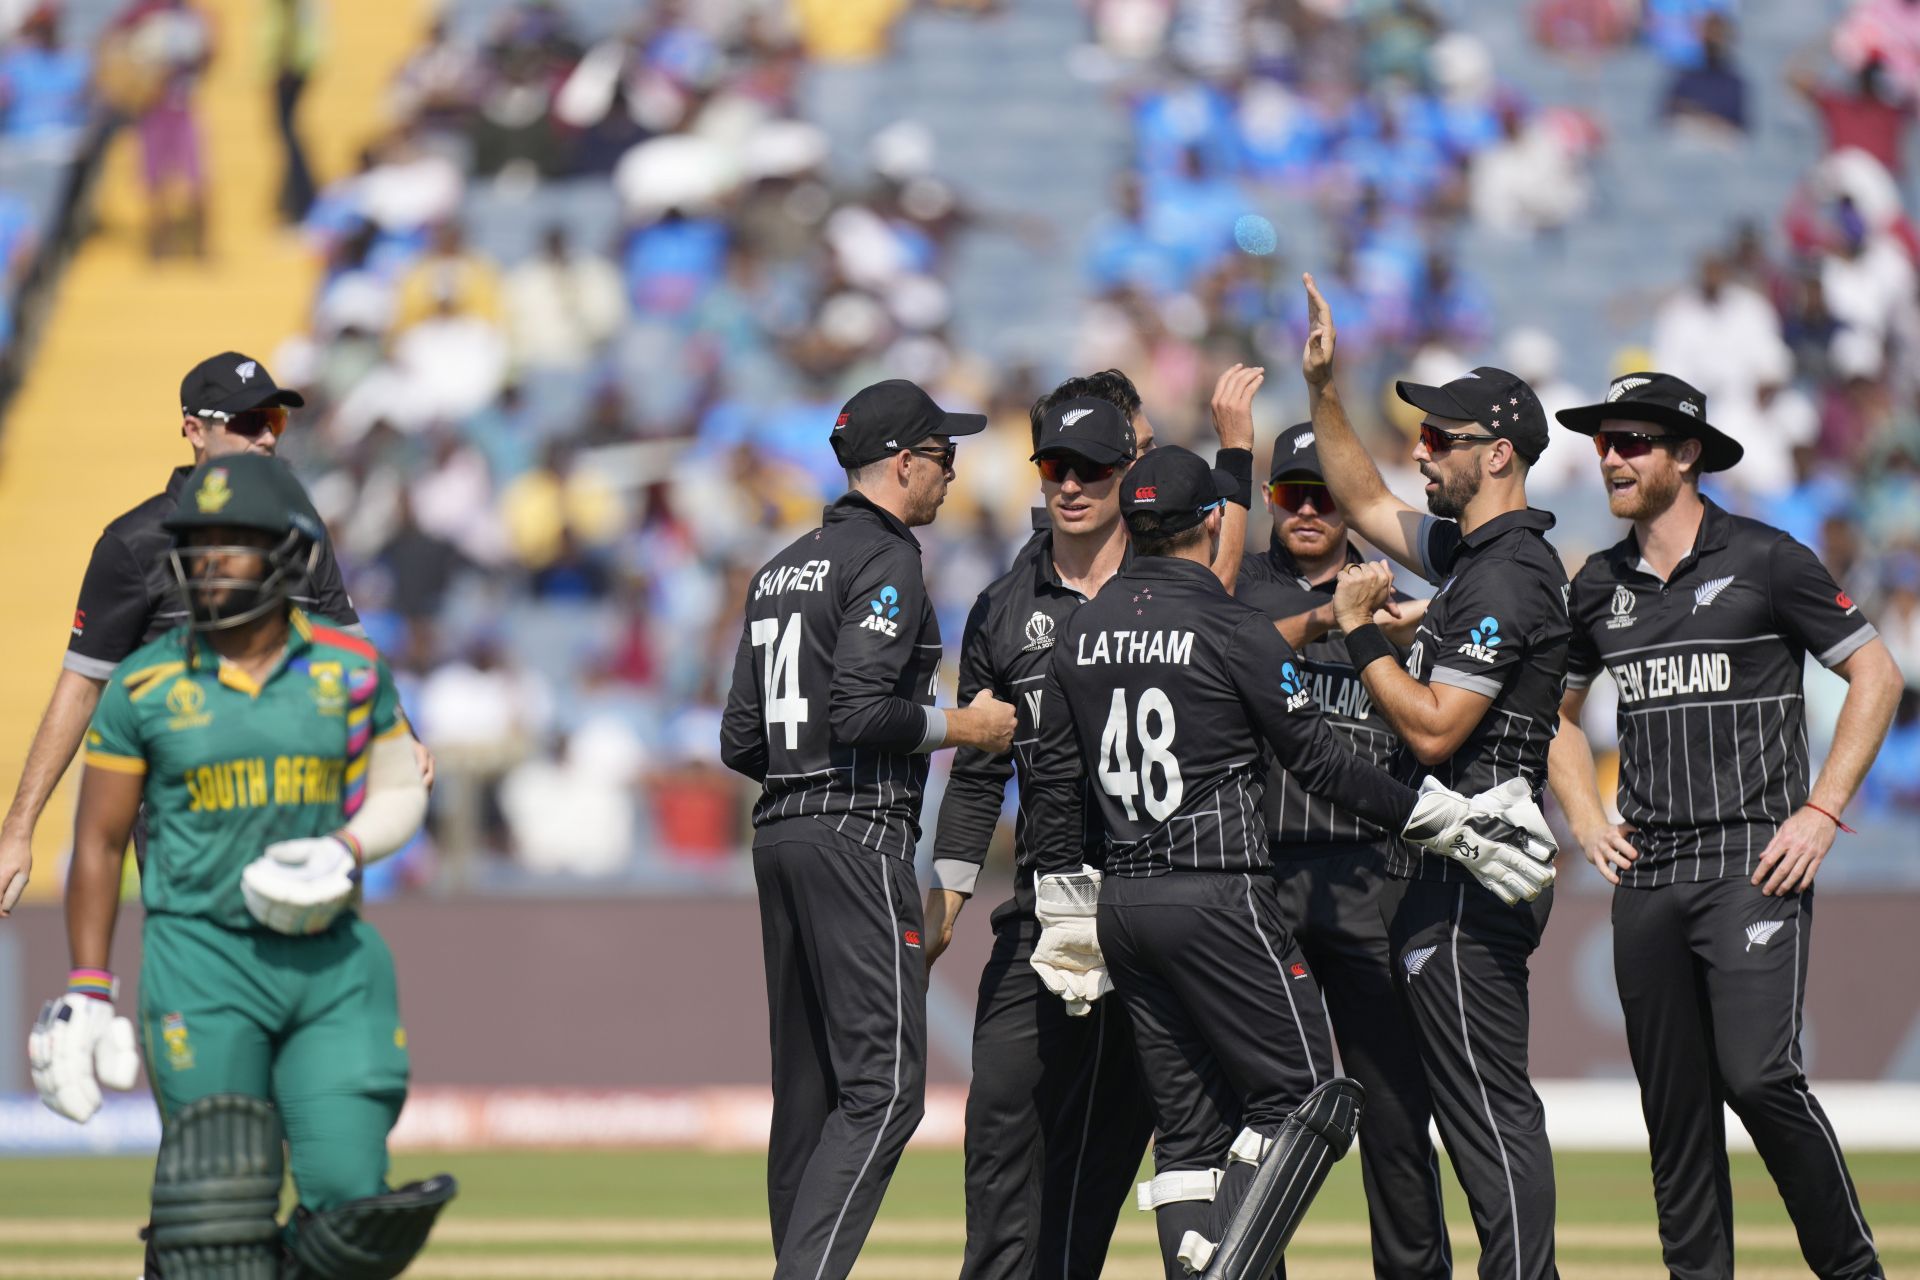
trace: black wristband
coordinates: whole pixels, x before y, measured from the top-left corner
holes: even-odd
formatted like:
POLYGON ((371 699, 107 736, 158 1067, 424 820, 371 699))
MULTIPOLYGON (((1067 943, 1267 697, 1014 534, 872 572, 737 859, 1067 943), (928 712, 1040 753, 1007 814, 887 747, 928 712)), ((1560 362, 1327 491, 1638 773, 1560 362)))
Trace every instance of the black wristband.
POLYGON ((1249 509, 1252 504, 1252 486, 1253 454, 1250 449, 1222 448, 1216 452, 1214 468, 1230 475, 1237 484, 1236 491, 1228 496, 1228 500, 1249 509))
POLYGON ((1346 635, 1345 640, 1349 656, 1356 673, 1361 672, 1374 661, 1383 658, 1398 663, 1397 650, 1377 624, 1370 622, 1346 635))

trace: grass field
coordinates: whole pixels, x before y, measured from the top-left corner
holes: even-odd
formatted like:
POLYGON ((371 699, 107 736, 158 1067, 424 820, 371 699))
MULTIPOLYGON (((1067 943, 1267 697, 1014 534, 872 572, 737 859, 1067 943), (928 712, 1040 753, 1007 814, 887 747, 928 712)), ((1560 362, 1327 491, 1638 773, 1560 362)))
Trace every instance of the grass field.
MULTIPOLYGON (((397 1161, 395 1181, 446 1169, 460 1176, 464 1192, 442 1219, 431 1248, 408 1274, 426 1280, 763 1280, 771 1271, 758 1157, 696 1153, 551 1152, 418 1155, 397 1161)), ((141 1255, 133 1233, 143 1217, 149 1162, 135 1159, 35 1159, 0 1160, 0 1278, 133 1280, 141 1255)), ((1643 1155, 1564 1153, 1559 1158, 1560 1270, 1570 1280, 1635 1280, 1662 1275, 1643 1155)), ((911 1153, 902 1164, 855 1276, 865 1280, 949 1280, 957 1273, 963 1238, 958 1153, 911 1153)), ((1288 1254, 1291 1280, 1365 1280, 1371 1273, 1357 1162, 1339 1165, 1288 1254)), ((1920 1272, 1920 1154, 1864 1153, 1851 1162, 1890 1276, 1920 1272)), ((1741 1280, 1805 1277, 1790 1225, 1756 1157, 1735 1157, 1741 1280)), ((1117 1280, 1154 1280, 1159 1270, 1149 1217, 1129 1208, 1123 1214, 1106 1275, 1117 1280)), ((1466 1208, 1449 1185, 1458 1274, 1470 1276, 1475 1249, 1466 1208)))

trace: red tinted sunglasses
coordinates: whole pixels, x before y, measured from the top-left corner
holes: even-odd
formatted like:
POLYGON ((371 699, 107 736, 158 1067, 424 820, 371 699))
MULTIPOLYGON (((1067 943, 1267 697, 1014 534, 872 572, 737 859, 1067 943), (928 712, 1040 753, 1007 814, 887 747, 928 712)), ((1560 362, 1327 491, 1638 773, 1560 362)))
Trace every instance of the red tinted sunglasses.
POLYGON ((1419 428, 1419 440, 1433 457, 1437 458, 1446 455, 1454 448, 1493 443, 1498 437, 1460 432, 1451 432, 1423 422, 1419 428))
POLYGON ((1622 430, 1608 430, 1595 433, 1594 440, 1597 454, 1603 459, 1611 450, 1624 460, 1645 456, 1656 446, 1672 446, 1680 442, 1685 437, 1663 436, 1654 436, 1642 433, 1622 430))
POLYGON ((289 413, 284 406, 270 406, 229 414, 217 411, 198 412, 194 416, 220 423, 228 433, 245 437, 257 437, 268 430, 277 437, 285 431, 289 413))
POLYGON ((1097 483, 1111 478, 1119 468, 1118 463, 1096 463, 1076 455, 1052 455, 1035 460, 1041 476, 1050 483, 1063 483, 1071 473, 1077 475, 1082 484, 1097 483))
POLYGON ((1331 514, 1338 510, 1337 502, 1325 482, 1301 481, 1274 481, 1269 484, 1267 492, 1277 507, 1292 511, 1296 511, 1310 500, 1318 513, 1331 514))

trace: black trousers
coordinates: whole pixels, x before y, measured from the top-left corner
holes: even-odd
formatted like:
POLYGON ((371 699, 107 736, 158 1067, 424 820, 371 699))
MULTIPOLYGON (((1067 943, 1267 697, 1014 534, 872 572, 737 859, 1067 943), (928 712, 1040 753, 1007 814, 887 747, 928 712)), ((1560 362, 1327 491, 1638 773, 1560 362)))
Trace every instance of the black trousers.
POLYGON ((1451 1162, 1468 1199, 1481 1249, 1478 1273, 1487 1280, 1541 1280, 1558 1275, 1554 1257, 1555 1181, 1543 1107, 1528 1077, 1529 1029, 1528 960, 1540 941, 1551 907, 1551 889, 1533 903, 1509 907, 1478 884, 1388 879, 1381 899, 1396 962, 1395 974, 1412 1013, 1435 1119, 1451 1162))
POLYGON ((851 1271, 904 1147, 923 1114, 926 1054, 924 961, 919 938, 922 920, 914 868, 904 860, 807 841, 757 839, 754 851, 769 1002, 774 1106, 768 1157, 768 1190, 777 1280, 843 1278, 851 1271))
POLYGON ((979 985, 972 1049, 972 1081, 967 1100, 965 1153, 967 1242, 961 1280, 1095 1280, 1101 1273, 1119 1212, 1127 1204, 1151 1133, 1152 1118, 1126 1013, 1117 1000, 1103 997, 1084 1017, 1068 1017, 1064 1002, 1046 988, 1029 962, 1040 929, 1032 915, 1009 903, 994 915, 994 946, 979 985))
POLYGON ((1174 872, 1150 878, 1108 877, 1102 887, 1097 933, 1114 987, 1129 1017, 1155 1121, 1155 1169, 1159 1171, 1226 1169, 1214 1202, 1182 1201, 1158 1209, 1157 1224, 1168 1280, 1182 1280, 1186 1272, 1173 1256, 1187 1229, 1218 1241, 1252 1178, 1252 1166, 1228 1162, 1229 1148, 1243 1127, 1271 1137, 1312 1088, 1333 1076, 1331 1043, 1319 988, 1281 917, 1276 884, 1265 874, 1174 872))
POLYGON ((1833 1129, 1807 1086, 1799 1040, 1813 911, 1813 890, 1789 897, 1766 897, 1742 876, 1649 889, 1617 888, 1613 901, 1615 973, 1649 1135, 1662 1247, 1668 1270, 1679 1280, 1721 1280, 1734 1274, 1733 1205, 1722 1104, 1730 1105, 1753 1139, 1785 1203, 1810 1270, 1828 1280, 1884 1275, 1833 1129))
POLYGON ((1385 877, 1383 852, 1376 845, 1349 845, 1316 856, 1275 858, 1274 871, 1282 914, 1322 990, 1343 1072, 1364 1086, 1366 1101, 1358 1142, 1369 1213, 1375 1276, 1382 1280, 1441 1280, 1452 1275, 1452 1257, 1445 1225, 1438 1158, 1429 1136, 1431 1106, 1410 1012, 1394 980, 1394 964, 1379 899, 1385 877))

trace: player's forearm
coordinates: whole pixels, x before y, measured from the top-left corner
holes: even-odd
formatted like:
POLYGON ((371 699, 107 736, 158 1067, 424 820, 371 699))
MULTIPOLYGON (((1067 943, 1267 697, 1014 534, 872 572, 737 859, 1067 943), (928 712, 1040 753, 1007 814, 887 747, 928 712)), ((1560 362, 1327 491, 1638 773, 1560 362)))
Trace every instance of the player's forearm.
POLYGON ((1277 620, 1275 626, 1281 636, 1295 649, 1300 649, 1326 635, 1335 625, 1332 605, 1330 601, 1309 611, 1277 620))
POLYGON ((935 709, 895 695, 840 691, 837 687, 830 699, 830 725, 836 741, 859 748, 907 754, 939 749, 944 746, 974 745, 971 739, 955 740, 953 719, 961 709, 935 709))
POLYGON ((1309 403, 1315 446, 1329 491, 1354 528, 1384 550, 1397 532, 1394 507, 1399 506, 1386 486, 1378 468, 1352 428, 1334 383, 1330 380, 1321 386, 1309 385, 1309 403))
POLYGON ((366 797, 361 807, 340 830, 362 865, 387 857, 403 848, 420 831, 428 809, 428 789, 416 762, 410 738, 397 735, 375 742, 369 754, 366 797))
POLYGON ((1595 764, 1590 742, 1577 722, 1562 713, 1558 731, 1549 747, 1548 759, 1550 788, 1561 806, 1576 837, 1583 843, 1608 821, 1603 802, 1598 792, 1595 764))
POLYGON ((1224 508, 1219 548, 1211 567, 1213 573, 1230 594, 1234 589, 1245 550, 1248 509, 1231 500, 1224 508))
POLYGON ((30 836, 55 787, 76 753, 101 696, 105 682, 63 669, 32 741, 14 797, 5 818, 6 831, 30 836))
POLYGON ((1434 765, 1449 756, 1466 734, 1449 723, 1434 692, 1393 662, 1381 658, 1368 663, 1359 674, 1372 700, 1374 708, 1423 764, 1434 765))
POLYGON ((996 830, 1004 796, 1005 776, 965 767, 957 758, 939 810, 932 860, 933 887, 970 895, 996 830))
POLYGON ((71 960, 73 968, 110 969, 111 945, 119 902, 124 844, 114 848, 101 833, 76 833, 76 842, 68 873, 65 909, 71 960))
POLYGON ((1883 642, 1876 639, 1842 664, 1850 684, 1837 721, 1831 749, 1813 787, 1809 802, 1837 815, 1852 800, 1883 744, 1902 693, 1903 681, 1897 665, 1883 642))

